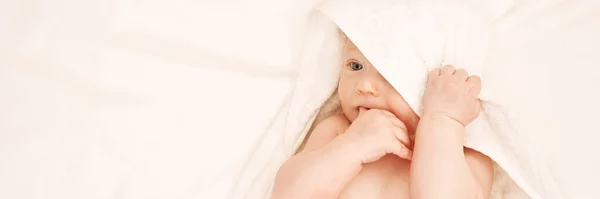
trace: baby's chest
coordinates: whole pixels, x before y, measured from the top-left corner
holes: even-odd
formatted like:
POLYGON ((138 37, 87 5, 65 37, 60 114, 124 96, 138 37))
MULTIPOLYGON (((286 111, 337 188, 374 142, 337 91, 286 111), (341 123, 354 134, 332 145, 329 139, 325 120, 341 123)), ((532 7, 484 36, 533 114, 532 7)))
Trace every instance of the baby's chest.
POLYGON ((362 199, 366 198, 381 199, 408 199, 409 193, 409 174, 410 162, 405 160, 400 159, 392 155, 388 155, 376 162, 364 165, 361 171, 346 187, 340 195, 339 199, 362 199))

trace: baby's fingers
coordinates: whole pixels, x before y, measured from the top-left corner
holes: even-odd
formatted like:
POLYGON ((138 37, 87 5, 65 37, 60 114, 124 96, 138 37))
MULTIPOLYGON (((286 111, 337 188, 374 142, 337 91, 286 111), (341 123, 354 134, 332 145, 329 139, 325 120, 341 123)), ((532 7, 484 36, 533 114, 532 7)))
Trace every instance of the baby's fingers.
POLYGON ((478 76, 472 75, 474 76, 470 76, 467 80, 468 85, 469 84, 471 88, 470 90, 472 94, 473 94, 476 98, 478 94, 479 95, 481 88, 481 80, 478 76))
POLYGON ((406 130, 407 129, 399 129, 395 131, 395 138, 401 143, 405 146, 409 148, 413 148, 413 145, 411 140, 406 130))
POLYGON ((454 66, 450 65, 447 65, 443 67, 442 68, 440 73, 443 75, 446 74, 450 74, 450 75, 454 74, 455 70, 456 70, 454 66))
POLYGON ((440 68, 436 68, 434 69, 429 72, 429 76, 431 77, 432 76, 439 76, 440 74, 441 69, 440 68))
POLYGON ((467 80, 469 76, 468 72, 464 69, 459 69, 454 72, 454 75, 459 79, 463 81, 466 81, 467 80))
POLYGON ((412 159, 413 152, 409 148, 402 144, 398 143, 399 144, 393 145, 393 147, 391 153, 403 159, 409 160, 413 160, 412 159))

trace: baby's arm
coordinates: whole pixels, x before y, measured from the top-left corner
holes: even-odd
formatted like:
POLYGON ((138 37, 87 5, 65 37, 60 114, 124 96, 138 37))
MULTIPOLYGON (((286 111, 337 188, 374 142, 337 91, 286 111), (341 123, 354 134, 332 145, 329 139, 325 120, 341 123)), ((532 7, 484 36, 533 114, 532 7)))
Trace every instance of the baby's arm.
POLYGON ((344 115, 335 115, 327 118, 316 126, 309 136, 306 142, 299 150, 298 153, 288 160, 279 170, 276 177, 272 195, 272 199, 283 198, 287 199, 300 198, 335 198, 336 192, 341 191, 349 179, 342 179, 348 176, 353 176, 348 174, 346 169, 340 169, 350 164, 340 158, 344 156, 339 155, 344 149, 340 147, 324 147, 336 137, 347 129, 350 124, 344 115))
POLYGON ((424 112, 417 128, 413 161, 411 165, 411 198, 440 198, 449 199, 453 198, 468 199, 484 199, 489 197, 493 178, 492 161, 484 155, 469 149, 464 149, 463 142, 466 126, 478 116, 480 104, 477 98, 481 85, 479 78, 475 76, 469 77, 465 70, 456 70, 449 65, 443 68, 430 72, 426 90, 423 98, 424 112))
POLYGON ((325 120, 314 129, 302 151, 288 160, 278 171, 273 189, 272 198, 283 198, 287 199, 302 198, 335 199, 345 187, 362 169, 362 164, 376 161, 390 152, 403 159, 410 159, 412 154, 409 137, 403 124, 396 116, 388 111, 373 109, 365 111, 361 111, 351 125, 347 119, 341 115, 334 116, 325 120))
POLYGON ((493 173, 492 162, 487 156, 472 150, 463 147, 464 128, 462 124, 454 120, 442 115, 427 115, 422 118, 420 122, 417 130, 413 160, 411 167, 411 190, 412 198, 440 198, 483 199, 488 198, 493 180, 493 173))

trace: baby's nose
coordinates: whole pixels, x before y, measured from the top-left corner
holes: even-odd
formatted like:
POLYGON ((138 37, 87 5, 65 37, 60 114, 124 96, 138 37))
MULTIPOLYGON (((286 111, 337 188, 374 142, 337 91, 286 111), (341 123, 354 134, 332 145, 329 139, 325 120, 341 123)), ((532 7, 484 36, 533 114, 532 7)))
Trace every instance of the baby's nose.
POLYGON ((361 80, 363 81, 359 81, 357 85, 357 92, 362 95, 369 95, 375 97, 379 96, 379 92, 375 85, 374 85, 372 81, 366 80, 361 80))

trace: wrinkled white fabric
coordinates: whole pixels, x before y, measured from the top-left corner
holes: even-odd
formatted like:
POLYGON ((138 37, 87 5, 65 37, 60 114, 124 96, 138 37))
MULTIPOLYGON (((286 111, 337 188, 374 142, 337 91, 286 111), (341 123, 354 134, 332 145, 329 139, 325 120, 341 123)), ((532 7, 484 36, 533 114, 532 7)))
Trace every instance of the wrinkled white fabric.
POLYGON ((297 74, 290 66, 290 27, 288 14, 292 1, 279 0, 227 1, 83 0, 1 0, 0 5, 0 199, 137 199, 159 198, 180 199, 205 198, 245 198, 232 192, 246 161, 286 99, 297 74))

